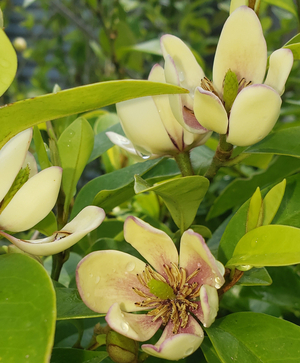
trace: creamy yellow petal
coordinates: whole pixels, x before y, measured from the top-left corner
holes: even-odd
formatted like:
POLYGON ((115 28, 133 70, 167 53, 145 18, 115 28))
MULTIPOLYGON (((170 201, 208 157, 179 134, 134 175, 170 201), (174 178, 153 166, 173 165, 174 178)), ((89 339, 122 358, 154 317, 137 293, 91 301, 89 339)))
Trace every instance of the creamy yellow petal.
POLYGON ((111 250, 106 251, 96 251, 86 256, 79 264, 77 268, 76 277, 77 287, 82 299, 89 308, 100 313, 106 313, 112 305, 117 302, 121 304, 121 309, 125 311, 133 311, 144 310, 135 306, 135 302, 140 302, 144 299, 131 288, 135 286, 146 293, 150 290, 143 288, 136 275, 142 273, 145 268, 145 263, 133 256, 119 251, 111 250))
POLYGON ((62 172, 62 168, 53 166, 42 171, 31 178, 21 187, 0 215, 0 229, 8 230, 14 232, 24 231, 31 228, 45 217, 55 205, 60 187, 62 172))
POLYGON ((25 159, 30 143, 32 136, 32 129, 28 129, 16 135, 3 146, 0 151, 0 203, 9 190, 13 182, 21 168, 25 159))
POLYGON ((143 256, 156 271, 164 275, 165 275, 163 267, 164 264, 170 265, 171 262, 178 263, 178 254, 174 243, 168 235, 162 231, 153 227, 152 226, 136 217, 131 216, 126 219, 124 226, 124 238, 129 243, 143 256))
POLYGON ((266 79, 264 83, 274 89, 281 95, 284 91, 286 81, 290 73, 294 60, 292 51, 289 49, 282 49, 277 50, 272 53, 269 59, 269 68, 266 79))
POLYGON ((160 319, 154 322, 152 321, 153 317, 145 314, 135 314, 127 313, 121 310, 119 303, 114 303, 111 307, 108 312, 105 319, 110 327, 115 331, 131 339, 138 341, 145 341, 150 339, 157 331, 161 325, 160 319))
POLYGON ((46 256, 56 254, 70 248, 88 233, 96 228, 101 224, 105 217, 103 209, 93 206, 88 206, 81 211, 77 216, 60 231, 55 233, 51 236, 42 239, 32 240, 21 240, 0 231, 0 233, 16 246, 22 250, 33 255, 42 256, 46 256))
POLYGON ((223 90, 222 88, 225 75, 230 68, 237 75, 238 79, 245 78, 247 82, 251 81, 254 83, 262 83, 265 74, 267 59, 267 49, 260 22, 257 16, 253 10, 245 6, 240 6, 230 16, 225 23, 219 39, 215 56, 213 68, 213 82, 219 94, 222 94, 223 90))
POLYGON ((198 87, 195 92, 194 101, 194 111, 196 118, 201 125, 207 129, 214 131, 221 134, 225 134, 227 132, 228 124, 228 119, 226 111, 220 99, 211 92, 205 90, 200 87, 198 87))
POLYGON ((278 119, 281 105, 281 99, 277 92, 265 85, 253 85, 245 88, 239 93, 232 107, 229 122, 229 131, 227 139, 227 142, 237 146, 248 146, 256 143, 264 138, 272 129, 278 119))
POLYGON ((183 329, 180 327, 178 333, 174 335, 172 331, 173 329, 173 323, 169 322, 165 328, 161 337, 155 345, 147 344, 142 344, 142 350, 148 354, 164 359, 173 360, 178 360, 186 357, 190 355, 198 349, 202 342, 204 338, 204 334, 202 329, 192 316, 190 314, 189 321, 187 327, 183 329))
POLYGON ((142 97, 144 98, 135 99, 119 103, 116 105, 118 114, 124 131, 127 137, 133 144, 137 150, 143 153, 150 154, 164 155, 176 152, 176 148, 170 139, 161 120, 160 115, 152 97, 142 97))
POLYGON ((208 285, 202 285, 200 291, 200 301, 203 314, 203 319, 202 317, 201 321, 205 327, 210 327, 213 322, 214 322, 218 312, 219 306, 219 299, 218 294, 216 288, 213 287, 208 285))
MULTIPOLYGON (((173 141, 177 146, 179 150, 183 150, 183 128, 176 119, 173 114, 170 104, 168 95, 162 95, 158 96, 154 96, 152 97, 159 113, 162 122, 168 134, 169 134, 173 141)), ((165 78, 164 69, 160 65, 156 64, 153 67, 148 78, 149 81, 165 83, 165 78)))
MULTIPOLYGON (((177 71, 179 76, 180 85, 185 88, 189 89, 193 93, 195 88, 200 85, 200 80, 204 77, 204 73, 202 69, 196 60, 192 52, 187 46, 181 39, 177 37, 172 35, 167 34, 161 37, 161 46, 164 58, 170 55, 174 62, 177 71)), ((166 82, 169 82, 168 78, 166 82)))

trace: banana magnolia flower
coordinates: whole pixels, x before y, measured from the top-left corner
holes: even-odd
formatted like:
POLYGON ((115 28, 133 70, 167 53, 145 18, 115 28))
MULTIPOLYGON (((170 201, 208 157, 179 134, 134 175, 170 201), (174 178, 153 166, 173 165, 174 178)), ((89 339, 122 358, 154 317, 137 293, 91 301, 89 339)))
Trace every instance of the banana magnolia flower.
POLYGON ((105 212, 101 208, 94 206, 88 206, 83 209, 73 220, 64 226, 61 230, 46 238, 33 240, 25 240, 19 239, 0 230, 0 235, 3 236, 20 249, 30 254, 40 256, 44 256, 56 254, 69 248, 76 243, 87 234, 99 226, 105 218, 105 212))
MULTIPOLYGON (((169 103, 169 99, 167 95, 161 95, 159 96, 145 97, 122 102, 116 105, 118 115, 127 138, 112 132, 107 132, 107 135, 112 142, 133 154, 139 155, 145 158, 155 158, 166 155, 173 156, 181 152, 190 150, 192 148, 205 143, 212 133, 202 128, 201 134, 194 134, 187 131, 178 123, 174 117, 169 103)), ((151 70, 148 80, 150 81, 166 83, 163 68, 157 64, 151 70)))
POLYGON ((55 205, 60 187, 62 174, 62 168, 54 166, 45 169, 38 173, 34 157, 27 152, 32 136, 32 129, 27 129, 14 137, 4 145, 0 151, 0 230, 7 230, 13 232, 18 232, 30 229, 45 217, 55 205))
POLYGON ((282 48, 272 53, 269 60, 269 69, 264 82, 267 63, 267 49, 260 22, 255 12, 247 6, 241 6, 233 11, 225 23, 217 46, 213 68, 213 81, 207 79, 188 47, 177 37, 167 34, 160 39, 165 62, 165 73, 167 82, 189 89, 190 93, 186 95, 169 95, 172 110, 179 123, 189 131, 201 133, 203 128, 227 135, 227 142, 239 146, 247 146, 262 140, 271 130, 278 119, 282 101, 280 97, 284 90, 285 84, 293 64, 293 55, 291 50, 282 48))
POLYGON ((79 292, 86 305, 93 310, 100 313, 107 313, 106 321, 113 330, 136 341, 147 341, 157 332, 161 325, 166 326, 157 344, 143 344, 142 349, 148 354, 165 359, 178 360, 192 354, 202 343, 204 336, 202 328, 193 316, 197 318, 205 327, 209 327, 214 321, 217 314, 219 303, 217 291, 224 283, 224 266, 214 258, 200 235, 190 230, 185 231, 182 236, 179 256, 176 248, 170 237, 162 231, 155 228, 135 217, 127 217, 124 226, 124 237, 148 262, 148 264, 129 254, 114 250, 93 252, 84 258, 77 267, 76 278, 79 292), (131 314, 131 312, 144 312, 144 314, 131 314))

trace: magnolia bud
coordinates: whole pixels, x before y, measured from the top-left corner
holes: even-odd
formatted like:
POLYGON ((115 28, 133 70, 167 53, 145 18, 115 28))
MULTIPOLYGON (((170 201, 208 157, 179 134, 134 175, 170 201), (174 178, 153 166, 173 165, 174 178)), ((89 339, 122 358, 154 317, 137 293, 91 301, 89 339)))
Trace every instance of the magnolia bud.
POLYGON ((13 44, 14 48, 19 52, 23 52, 27 48, 27 44, 26 40, 22 37, 18 37, 14 39, 13 44))
POLYGON ((138 356, 138 344, 137 342, 118 333, 112 330, 108 332, 106 339, 106 348, 109 355, 112 360, 117 363, 136 363, 138 356))

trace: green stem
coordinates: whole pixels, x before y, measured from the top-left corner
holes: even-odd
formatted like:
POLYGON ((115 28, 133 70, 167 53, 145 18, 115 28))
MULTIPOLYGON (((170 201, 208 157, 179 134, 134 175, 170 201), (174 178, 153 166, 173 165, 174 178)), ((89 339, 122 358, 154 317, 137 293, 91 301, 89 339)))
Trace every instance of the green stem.
POLYGON ((69 250, 67 250, 62 252, 61 252, 52 256, 52 266, 51 277, 54 281, 58 281, 61 271, 62 268, 64 263, 68 260, 69 256, 69 250))
POLYGON ((220 137, 219 144, 216 151, 211 164, 205 175, 205 177, 211 181, 212 181, 214 177, 222 166, 226 166, 232 154, 233 149, 233 145, 226 142, 226 135, 220 134, 220 137))
POLYGON ((194 175, 194 171, 191 162, 190 158, 190 154, 187 150, 186 152, 182 152, 178 154, 175 155, 175 160, 180 170, 183 177, 185 176, 189 176, 194 175))

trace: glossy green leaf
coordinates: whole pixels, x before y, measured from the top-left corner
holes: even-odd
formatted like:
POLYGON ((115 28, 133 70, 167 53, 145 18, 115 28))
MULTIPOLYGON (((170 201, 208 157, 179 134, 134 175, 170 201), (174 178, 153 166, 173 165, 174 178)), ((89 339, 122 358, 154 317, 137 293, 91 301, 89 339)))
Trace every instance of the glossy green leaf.
POLYGON ((219 357, 211 342, 208 337, 204 337, 204 339, 200 346, 203 353, 208 363, 222 363, 222 362, 219 357))
POLYGON ((249 207, 250 200, 246 201, 233 216, 229 222, 221 238, 219 246, 217 259, 225 265, 228 260, 232 257, 234 249, 241 238, 245 235, 246 231, 247 215, 249 207))
POLYGON ((0 31, 0 42, 1 46, 0 63, 0 97, 6 91, 12 82, 15 76, 17 68, 17 58, 16 53, 10 41, 1 26, 0 31))
MULTIPOLYGON (((99 177, 95 178, 85 185, 79 192, 77 196, 72 210, 71 217, 72 218, 78 214, 80 210, 87 206, 92 204, 94 199, 99 192, 103 190, 112 190, 122 188, 126 188, 127 184, 133 183, 133 175, 136 174, 143 175, 147 171, 152 168, 157 164, 161 163, 161 159, 157 159, 153 160, 149 160, 145 162, 138 163, 111 173, 103 175, 99 177)), ((132 189, 134 194, 133 187, 132 189)))
POLYGON ((295 36, 286 43, 283 47, 284 48, 292 49, 290 50, 293 52, 294 60, 299 60, 300 58, 300 34, 298 34, 295 36))
POLYGON ((210 230, 206 226, 198 225, 191 225, 190 228, 195 232, 201 235, 202 237, 207 238, 211 238, 212 236, 212 234, 210 230))
POLYGON ((0 346, 0 361, 14 363, 28 362, 33 363, 45 363, 49 362, 54 336, 56 311, 55 304, 55 293, 50 279, 42 265, 32 258, 22 254, 10 254, 0 256, 0 326, 1 333, 0 346))
POLYGON ((94 131, 96 135, 102 132, 107 130, 110 127, 116 124, 118 124, 120 123, 118 115, 115 113, 109 112, 105 112, 105 113, 99 116, 95 122, 94 127, 94 131))
POLYGON ((263 218, 262 225, 267 225, 271 223, 275 216, 279 208, 283 198, 285 190, 286 184, 286 180, 284 179, 283 181, 272 188, 266 195, 263 200, 263 218))
POLYGON ((65 210, 69 206, 71 199, 75 193, 77 183, 89 158, 93 148, 94 134, 90 124, 83 118, 78 118, 69 126, 64 131, 61 135, 57 143, 62 167, 63 168, 62 187, 65 194, 65 210))
POLYGON ((115 103, 134 98, 161 94, 184 93, 189 93, 185 89, 168 84, 137 80, 123 80, 121 81, 111 81, 98 83, 74 88, 33 98, 20 101, 0 108, 0 147, 6 143, 9 139, 21 131, 45 121, 56 119, 66 116, 104 107, 115 103), (16 115, 23 115, 16 119, 16 115))
POLYGON ((52 354, 50 363, 68 363, 66 362, 75 363, 101 363, 104 359, 108 357, 108 353, 105 351, 92 351, 80 349, 68 348, 54 348, 52 354))
POLYGON ((272 284, 272 280, 267 270, 263 267, 261 268, 253 268, 248 271, 245 271, 243 275, 239 281, 238 280, 237 285, 250 286, 268 286, 272 284))
POLYGON ((287 321, 263 314, 248 312, 230 314, 224 318, 217 320, 210 328, 205 329, 217 353, 220 357, 222 362, 227 363, 232 362, 241 363, 259 363, 298 362, 300 354, 300 327, 287 321))
POLYGON ((274 154, 249 154, 249 156, 245 159, 241 161, 242 164, 247 165, 253 166, 262 169, 267 169, 269 165, 273 158, 274 154))
POLYGON ((279 224, 288 225, 300 228, 300 212, 299 208, 300 192, 300 174, 287 178, 287 183, 286 188, 281 204, 277 213, 274 218, 273 223, 279 224))
POLYGON ((33 228, 37 230, 41 233, 47 236, 49 236, 51 235, 58 230, 56 217, 54 213, 51 211, 46 217, 33 227, 33 228))
POLYGON ((207 191, 209 184, 209 180, 201 176, 190 176, 177 178, 155 184, 151 186, 136 174, 135 179, 135 192, 137 193, 153 191, 162 198, 171 214, 174 221, 181 231, 186 230, 193 222, 199 206, 207 191))
POLYGON ((271 133, 267 136, 261 141, 256 144, 249 147, 246 151, 248 153, 270 153, 282 155, 288 155, 298 157, 300 156, 300 147, 299 143, 300 133, 300 126, 295 126, 297 127, 293 127, 279 130, 271 133))
POLYGON ((260 224, 262 217, 262 203, 263 201, 261 195, 260 188, 258 187, 251 198, 247 215, 246 231, 248 232, 255 228, 260 224))
POLYGON ((86 306, 81 299, 77 289, 73 288, 56 288, 57 306, 57 320, 62 320, 83 318, 87 318, 103 316, 106 314, 100 314, 93 311, 86 306))
POLYGON ((268 225, 259 227, 244 235, 238 243, 234 251, 231 259, 227 262, 227 266, 251 265, 256 267, 267 266, 282 266, 300 263, 300 229, 294 227, 277 225, 268 225))
POLYGON ((218 216, 235 207, 240 205, 252 196, 258 186, 262 189, 275 183, 281 182, 284 178, 300 170, 300 159, 286 156, 278 156, 270 165, 268 169, 264 171, 261 171, 255 174, 251 178, 245 179, 236 179, 226 187, 214 203, 208 214, 208 219, 218 216))

